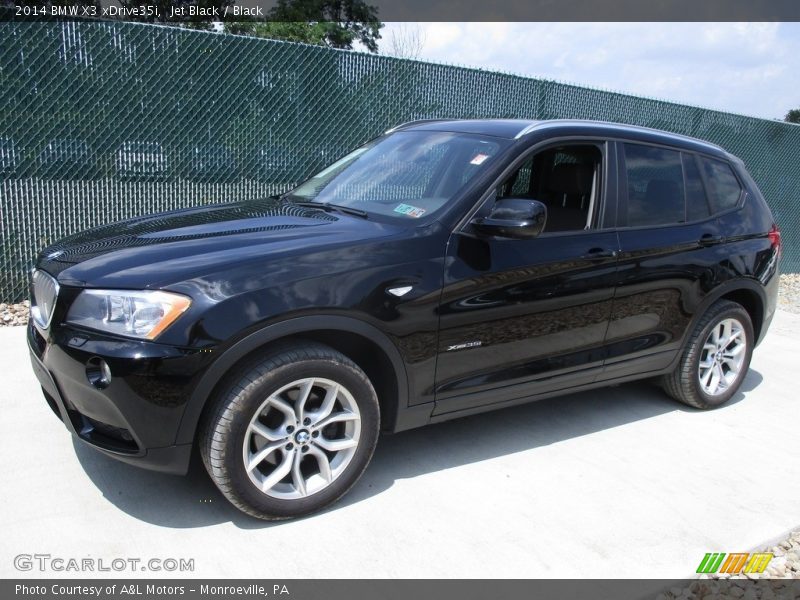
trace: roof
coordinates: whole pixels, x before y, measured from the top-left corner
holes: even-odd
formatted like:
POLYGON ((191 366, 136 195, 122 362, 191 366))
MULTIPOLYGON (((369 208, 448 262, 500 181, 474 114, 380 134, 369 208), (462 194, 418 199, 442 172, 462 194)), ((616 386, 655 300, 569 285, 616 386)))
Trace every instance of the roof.
POLYGON ((511 139, 522 139, 531 136, 541 137, 556 135, 565 135, 619 137, 637 141, 666 144, 716 155, 728 156, 727 152, 717 145, 698 139, 665 131, 632 125, 588 120, 530 120, 508 119, 454 120, 441 119, 416 121, 401 125, 389 131, 406 130, 441 131, 478 134, 511 139))

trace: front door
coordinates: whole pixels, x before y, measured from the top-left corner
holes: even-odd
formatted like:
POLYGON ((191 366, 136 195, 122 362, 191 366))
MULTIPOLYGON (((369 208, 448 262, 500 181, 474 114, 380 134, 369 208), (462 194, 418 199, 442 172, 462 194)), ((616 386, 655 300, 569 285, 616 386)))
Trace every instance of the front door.
POLYGON ((616 177, 608 177, 608 145, 588 142, 549 147, 520 160, 519 167, 495 189, 479 211, 485 213, 498 198, 519 197, 541 200, 547 206, 548 214, 544 232, 534 239, 509 239, 481 236, 468 226, 453 233, 448 248, 440 315, 440 330, 437 367, 435 415, 470 411, 594 381, 603 366, 604 342, 611 312, 618 247, 617 231, 602 226, 606 208, 616 201, 616 177))

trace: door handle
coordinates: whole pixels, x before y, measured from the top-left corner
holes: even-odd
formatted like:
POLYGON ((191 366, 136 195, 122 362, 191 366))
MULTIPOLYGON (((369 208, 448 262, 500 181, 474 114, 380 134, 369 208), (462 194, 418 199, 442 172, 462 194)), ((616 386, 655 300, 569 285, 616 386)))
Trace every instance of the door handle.
POLYGON ((703 247, 707 247, 715 245, 723 242, 724 238, 720 235, 710 233, 706 233, 701 236, 699 241, 699 245, 703 247))
POLYGON ((584 260, 597 261, 602 260, 610 258, 616 258, 617 254, 616 250, 612 250, 601 248, 593 248, 580 257, 584 260))

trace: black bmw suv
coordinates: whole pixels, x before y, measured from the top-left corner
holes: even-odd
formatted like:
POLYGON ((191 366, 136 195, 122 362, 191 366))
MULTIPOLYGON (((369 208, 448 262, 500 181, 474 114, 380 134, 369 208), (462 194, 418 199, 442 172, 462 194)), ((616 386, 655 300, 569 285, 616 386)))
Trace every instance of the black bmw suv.
POLYGON ((754 348, 764 337, 776 307, 781 236, 764 199, 740 160, 713 144, 654 130, 586 121, 444 120, 404 124, 360 147, 280 197, 193 208, 128 220, 71 236, 42 251, 32 275, 32 320, 27 333, 32 362, 48 403, 70 431, 100 451, 126 462, 166 472, 184 473, 196 446, 214 483, 236 507, 258 518, 279 519, 306 514, 330 504, 352 487, 369 462, 381 430, 392 432, 592 387, 645 378, 657 379, 672 398, 704 410, 730 400, 744 380, 754 348))

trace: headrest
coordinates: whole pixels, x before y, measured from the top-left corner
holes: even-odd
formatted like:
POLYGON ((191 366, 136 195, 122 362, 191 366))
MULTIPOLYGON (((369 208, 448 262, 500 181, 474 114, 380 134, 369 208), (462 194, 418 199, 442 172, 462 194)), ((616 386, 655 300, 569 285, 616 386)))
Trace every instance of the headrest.
POLYGON ((551 173, 548 187, 551 192, 557 192, 563 194, 570 194, 585 195, 591 192, 593 173, 593 164, 565 163, 556 164, 551 173))

